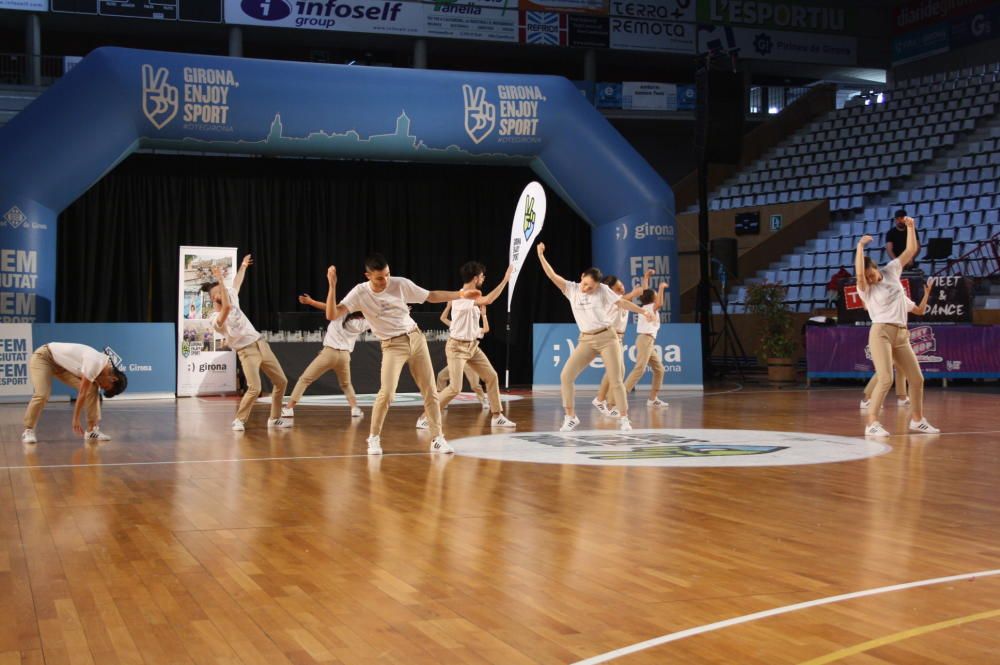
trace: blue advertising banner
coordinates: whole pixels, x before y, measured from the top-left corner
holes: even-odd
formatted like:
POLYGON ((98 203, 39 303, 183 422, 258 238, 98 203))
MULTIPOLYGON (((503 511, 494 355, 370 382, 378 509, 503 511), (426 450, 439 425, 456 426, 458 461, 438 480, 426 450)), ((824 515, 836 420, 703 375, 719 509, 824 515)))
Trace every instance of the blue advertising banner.
MULTIPOLYGON (((174 396, 176 370, 174 325, 169 323, 113 323, 79 324, 65 323, 61 324, 0 324, 0 348, 4 361, 0 365, 0 395, 7 401, 27 401, 32 393, 27 367, 31 355, 35 349, 49 342, 67 342, 84 344, 108 354, 116 364, 128 377, 128 388, 121 398, 174 396)), ((74 396, 75 390, 57 380, 53 384, 53 396, 74 396)))
POLYGON ((893 37, 891 44, 891 62, 895 65, 917 60, 949 51, 949 27, 947 23, 942 23, 893 37))
MULTIPOLYGON (((594 228, 594 253, 604 271, 636 276, 632 269, 649 261, 668 275, 675 261, 673 196, 669 186, 567 79, 561 77, 328 65, 109 48, 96 49, 0 130, 0 269, 0 320, 7 322, 41 322, 54 320, 56 215, 133 150, 155 148, 196 152, 470 164, 528 166, 594 228)), ((671 291, 672 312, 679 304, 677 289, 671 291)))
POLYGON ((978 42, 996 38, 1000 35, 1000 6, 984 7, 981 11, 963 16, 951 23, 950 48, 961 48, 978 42))
MULTIPOLYGON (((665 372, 662 388, 666 390, 703 389, 700 328, 697 324, 663 324, 659 329, 654 349, 663 361, 665 372)), ((533 388, 551 388, 560 386, 560 374, 579 339, 579 328, 574 324, 533 324, 533 388)), ((577 387, 597 388, 603 377, 604 367, 603 360, 598 356, 577 380, 577 387)), ((635 365, 635 325, 631 323, 625 335, 624 353, 626 376, 635 365)), ((651 380, 651 373, 648 369, 638 387, 649 387, 651 380)))

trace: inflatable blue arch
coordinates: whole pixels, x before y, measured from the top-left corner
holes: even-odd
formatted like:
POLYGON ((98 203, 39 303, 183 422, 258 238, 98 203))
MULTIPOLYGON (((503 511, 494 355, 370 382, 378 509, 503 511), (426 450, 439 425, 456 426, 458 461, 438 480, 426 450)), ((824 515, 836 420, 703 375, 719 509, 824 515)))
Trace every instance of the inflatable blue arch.
MULTIPOLYGON (((158 148, 205 153, 231 153, 469 164, 527 165, 593 227, 593 263, 633 284, 648 267, 662 280, 676 270, 674 203, 670 188, 567 79, 557 77, 342 66, 104 48, 95 50, 0 131, 0 321, 46 322, 54 320, 57 215, 135 149, 158 148)), ((677 288, 669 290, 671 319, 677 321, 677 288)))

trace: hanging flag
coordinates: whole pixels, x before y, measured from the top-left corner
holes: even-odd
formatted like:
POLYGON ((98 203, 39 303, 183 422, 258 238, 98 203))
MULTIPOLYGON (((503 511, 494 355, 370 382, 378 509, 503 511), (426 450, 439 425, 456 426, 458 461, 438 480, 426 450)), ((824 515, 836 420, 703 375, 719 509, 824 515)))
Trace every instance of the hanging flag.
POLYGON ((511 304, 515 285, 521 268, 532 246, 542 229, 546 211, 546 199, 545 192, 541 184, 537 182, 530 182, 521 194, 515 212, 512 226, 509 256, 509 262, 514 267, 507 290, 508 294, 507 312, 510 312, 511 304))

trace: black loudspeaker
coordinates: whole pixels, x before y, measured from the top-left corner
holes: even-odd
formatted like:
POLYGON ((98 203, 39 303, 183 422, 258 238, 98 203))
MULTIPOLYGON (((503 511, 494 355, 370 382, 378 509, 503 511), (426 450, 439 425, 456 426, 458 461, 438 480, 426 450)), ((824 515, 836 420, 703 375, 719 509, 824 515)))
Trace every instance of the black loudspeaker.
POLYGON ((735 72, 710 70, 702 68, 696 72, 696 143, 699 159, 704 158, 708 163, 735 164, 740 163, 745 111, 743 80, 742 75, 735 72))
POLYGON ((719 279, 719 263, 724 267, 728 278, 739 278, 738 261, 738 247, 736 238, 717 238, 710 241, 710 256, 712 260, 711 266, 713 279, 719 279))

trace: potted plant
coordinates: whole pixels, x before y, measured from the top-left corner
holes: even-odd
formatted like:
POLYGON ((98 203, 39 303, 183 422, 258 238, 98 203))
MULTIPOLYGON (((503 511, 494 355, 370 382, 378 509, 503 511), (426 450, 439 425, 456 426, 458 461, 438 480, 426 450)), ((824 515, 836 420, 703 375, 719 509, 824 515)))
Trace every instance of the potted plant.
POLYGON ((746 313, 760 315, 764 323, 758 350, 761 359, 767 362, 769 380, 773 382, 794 382, 796 378, 796 371, 793 358, 796 347, 792 333, 792 316, 786 304, 787 287, 779 283, 764 282, 747 286, 746 313))

